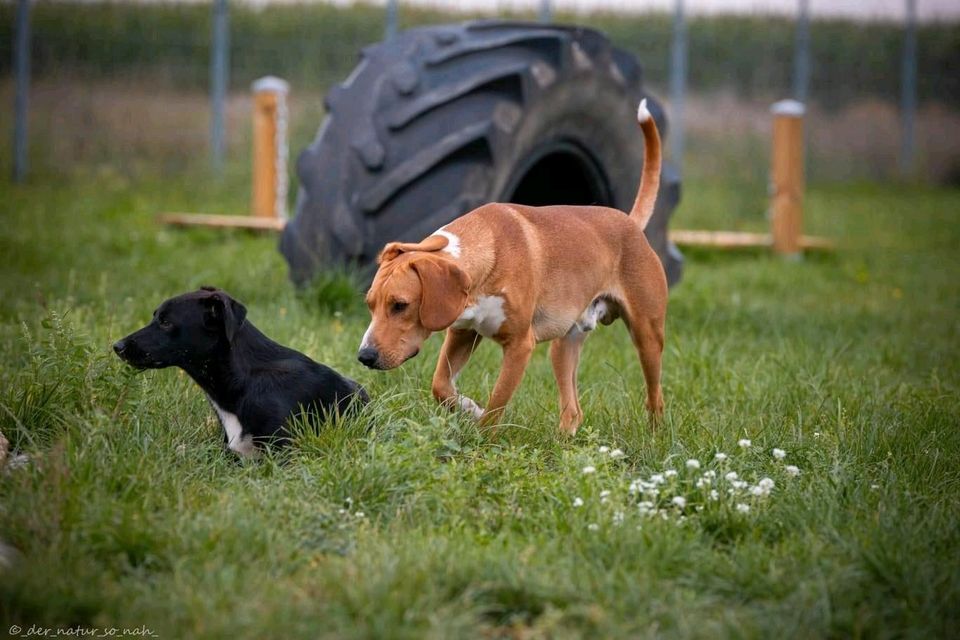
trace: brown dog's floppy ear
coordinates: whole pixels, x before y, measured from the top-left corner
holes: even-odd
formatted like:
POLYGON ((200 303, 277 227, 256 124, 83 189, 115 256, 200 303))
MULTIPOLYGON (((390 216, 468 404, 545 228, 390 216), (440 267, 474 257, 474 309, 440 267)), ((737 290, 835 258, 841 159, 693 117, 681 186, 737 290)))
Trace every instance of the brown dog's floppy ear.
POLYGON ((225 336, 228 342, 232 342, 236 333, 243 324, 247 313, 246 307, 241 303, 237 301, 224 292, 213 288, 203 287, 203 291, 211 291, 211 295, 206 299, 210 307, 213 323, 218 324, 222 322, 225 336))
POLYGON ((431 252, 440 250, 447 246, 450 241, 444 236, 432 235, 420 242, 416 243, 410 243, 392 242, 387 244, 381 252, 378 259, 378 263, 381 264, 392 260, 403 253, 416 251, 431 252))
POLYGON ((430 331, 439 331, 451 325, 463 311, 466 305, 470 281, 469 276, 452 261, 432 256, 425 256, 421 259, 413 260, 410 264, 420 278, 422 291, 419 313, 421 324, 430 331))

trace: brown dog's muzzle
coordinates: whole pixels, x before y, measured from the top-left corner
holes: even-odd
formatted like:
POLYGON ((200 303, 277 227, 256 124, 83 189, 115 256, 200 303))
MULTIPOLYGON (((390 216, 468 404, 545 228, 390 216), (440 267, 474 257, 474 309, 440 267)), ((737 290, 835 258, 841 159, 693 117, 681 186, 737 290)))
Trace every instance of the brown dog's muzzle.
POLYGON ((386 362, 377 349, 371 346, 367 346, 361 348, 358 352, 357 358, 359 362, 370 369, 381 370, 387 370, 395 368, 418 355, 421 350, 417 347, 411 354, 394 363, 386 362))
POLYGON ((375 348, 367 346, 360 349, 357 356, 360 363, 369 368, 374 369, 381 369, 384 367, 378 366, 380 358, 380 354, 375 348))

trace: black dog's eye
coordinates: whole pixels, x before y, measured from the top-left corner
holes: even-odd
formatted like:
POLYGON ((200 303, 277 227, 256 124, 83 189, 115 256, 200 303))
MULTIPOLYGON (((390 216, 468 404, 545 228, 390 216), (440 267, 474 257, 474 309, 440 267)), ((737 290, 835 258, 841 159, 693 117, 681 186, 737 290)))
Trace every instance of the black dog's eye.
POLYGON ((401 301, 396 301, 391 304, 391 313, 397 314, 401 313, 408 307, 409 303, 401 301))
POLYGON ((163 329, 169 329, 173 327, 172 323, 165 317, 160 316, 157 320, 159 326, 163 329))

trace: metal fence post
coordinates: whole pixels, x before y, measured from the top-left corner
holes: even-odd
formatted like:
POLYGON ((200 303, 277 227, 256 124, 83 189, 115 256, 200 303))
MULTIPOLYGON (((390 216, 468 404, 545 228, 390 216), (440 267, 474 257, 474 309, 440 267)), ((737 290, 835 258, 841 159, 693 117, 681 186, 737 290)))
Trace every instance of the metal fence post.
POLYGON ((687 34, 684 7, 684 0, 675 0, 675 7, 671 53, 670 88, 672 113, 670 136, 670 147, 672 160, 678 168, 682 168, 682 159, 684 151, 684 106, 687 75, 687 34))
POLYGON ((211 126, 210 137, 212 165, 217 172, 222 171, 225 154, 225 108, 229 66, 229 17, 227 0, 214 0, 213 9, 213 24, 211 62, 211 126))
POLYGON ((30 80, 30 23, 29 18, 30 0, 19 0, 16 15, 16 30, 14 56, 15 76, 16 74, 14 133, 14 155, 13 180, 18 183, 24 180, 27 172, 28 160, 28 96, 30 80))
POLYGON ((917 72, 916 0, 906 0, 906 19, 902 65, 901 92, 901 105, 902 133, 900 163, 901 174, 905 176, 910 174, 914 170, 915 152, 915 116, 917 100, 916 76, 917 72))
POLYGON ((809 11, 809 0, 799 0, 795 37, 794 67, 793 82, 793 99, 806 104, 808 93, 810 70, 810 34, 809 11))
POLYGON ((543 23, 550 23, 552 20, 552 5, 551 0, 541 0, 540 4, 539 15, 539 21, 543 23))
POLYGON ((396 36, 398 29, 399 0, 387 0, 386 11, 385 40, 389 40, 396 36))

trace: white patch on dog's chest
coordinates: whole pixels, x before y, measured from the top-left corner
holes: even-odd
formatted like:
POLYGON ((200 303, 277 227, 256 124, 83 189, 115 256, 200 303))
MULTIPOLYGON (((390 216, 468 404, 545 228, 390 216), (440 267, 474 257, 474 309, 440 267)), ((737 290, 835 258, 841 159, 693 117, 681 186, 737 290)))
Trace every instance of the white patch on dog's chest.
POLYGON ((214 408, 218 416, 226 434, 227 444, 228 449, 242 456, 252 456, 256 454, 256 449, 253 443, 252 435, 248 434, 244 436, 242 426, 237 416, 230 412, 224 410, 211 399, 210 402, 214 408))
POLYGON ((505 320, 504 299, 499 296, 479 296, 476 303, 466 308, 450 327, 457 329, 470 329, 487 338, 494 336, 499 330, 505 320))

